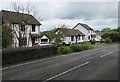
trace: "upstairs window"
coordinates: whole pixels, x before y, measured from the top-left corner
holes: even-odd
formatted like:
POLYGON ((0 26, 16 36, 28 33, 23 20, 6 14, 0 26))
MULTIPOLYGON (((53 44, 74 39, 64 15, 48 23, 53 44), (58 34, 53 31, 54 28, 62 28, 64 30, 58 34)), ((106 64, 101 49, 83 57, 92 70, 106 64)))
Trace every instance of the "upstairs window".
POLYGON ((35 32, 35 25, 32 25, 32 32, 35 32))
POLYGON ((21 25, 21 31, 25 31, 25 25, 21 25))

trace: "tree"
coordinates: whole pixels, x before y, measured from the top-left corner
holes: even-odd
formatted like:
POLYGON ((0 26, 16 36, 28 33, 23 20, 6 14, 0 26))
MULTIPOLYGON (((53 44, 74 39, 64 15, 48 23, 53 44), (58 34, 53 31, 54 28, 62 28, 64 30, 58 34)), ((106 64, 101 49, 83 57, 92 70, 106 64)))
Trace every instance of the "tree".
POLYGON ((112 43, 112 39, 108 38, 105 38, 105 43, 112 43))
POLYGON ((11 46, 12 42, 12 40, 11 29, 9 27, 3 26, 4 27, 0 27, 2 30, 2 48, 6 48, 10 46, 11 46))
POLYGON ((0 48, 2 48, 2 26, 0 24, 0 48))
POLYGON ((106 39, 107 38, 113 39, 111 40, 114 42, 119 42, 120 38, 120 33, 118 32, 108 32, 104 34, 103 33, 102 38, 106 39))
POLYGON ((66 32, 70 29, 67 28, 70 26, 66 26, 64 23, 63 25, 59 25, 58 28, 56 27, 57 28, 55 32, 54 40, 56 40, 54 42, 58 45, 62 43, 63 43, 64 40, 66 36, 66 32))
POLYGON ((68 30, 68 25, 67 27, 64 23, 63 25, 55 26, 55 28, 53 30, 45 32, 47 33, 44 34, 46 34, 50 37, 50 41, 53 42, 58 45, 62 43, 63 42, 65 37, 66 37, 66 33, 69 29, 68 30))
POLYGON ((42 18, 41 13, 38 13, 37 9, 36 11, 37 7, 36 9, 34 5, 30 5, 29 2, 25 2, 27 3, 23 5, 24 4, 20 3, 13 2, 11 5, 11 10, 16 11, 14 12, 19 12, 23 13, 32 14, 36 19, 41 20, 42 20, 42 18))
POLYGON ((112 30, 109 28, 103 28, 102 31, 105 32, 110 32, 112 30))

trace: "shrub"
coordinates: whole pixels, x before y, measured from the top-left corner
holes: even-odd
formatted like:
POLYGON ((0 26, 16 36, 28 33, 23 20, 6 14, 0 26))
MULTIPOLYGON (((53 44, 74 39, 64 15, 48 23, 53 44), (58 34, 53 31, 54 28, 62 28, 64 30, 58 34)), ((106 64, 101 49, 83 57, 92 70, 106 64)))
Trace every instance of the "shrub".
POLYGON ((112 39, 113 42, 119 42, 120 37, 120 33, 118 32, 108 32, 110 33, 106 33, 102 35, 103 40, 104 39, 108 38, 112 39))
POLYGON ((87 46, 82 46, 83 50, 88 50, 90 48, 87 46))
POLYGON ((12 44, 12 40, 11 29, 9 27, 0 27, 1 28, 2 28, 2 48, 6 48, 10 46, 12 44))
POLYGON ((91 44, 95 44, 95 40, 90 40, 91 44))
POLYGON ((61 54, 65 54, 73 52, 77 52, 85 50, 91 49, 95 48, 92 46, 62 46, 58 48, 58 52, 61 54))
POLYGON ((58 48, 58 53, 63 54, 65 54, 73 52, 73 50, 68 46, 62 46, 58 48))
POLYGON ((112 43, 112 39, 108 38, 106 38, 105 41, 105 43, 112 43))
POLYGON ((70 46, 70 47, 73 51, 74 52, 78 52, 83 50, 83 47, 81 46, 70 46))

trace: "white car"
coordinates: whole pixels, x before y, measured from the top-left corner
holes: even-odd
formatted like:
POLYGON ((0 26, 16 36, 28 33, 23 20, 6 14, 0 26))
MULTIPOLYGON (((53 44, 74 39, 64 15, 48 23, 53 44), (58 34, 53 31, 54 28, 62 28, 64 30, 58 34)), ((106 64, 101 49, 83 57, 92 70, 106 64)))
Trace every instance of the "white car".
POLYGON ((53 45, 51 43, 47 42, 40 42, 36 45, 38 46, 42 46, 53 45))

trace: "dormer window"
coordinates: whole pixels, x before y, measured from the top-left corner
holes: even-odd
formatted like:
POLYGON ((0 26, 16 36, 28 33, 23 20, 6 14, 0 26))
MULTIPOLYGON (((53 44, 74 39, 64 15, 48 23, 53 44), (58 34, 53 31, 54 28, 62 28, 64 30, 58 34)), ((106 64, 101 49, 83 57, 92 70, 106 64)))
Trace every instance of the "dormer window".
POLYGON ((35 32, 35 25, 32 25, 32 32, 35 32))

